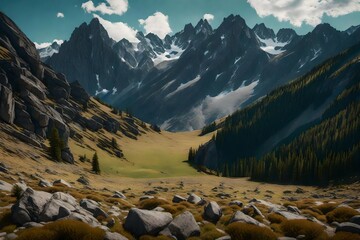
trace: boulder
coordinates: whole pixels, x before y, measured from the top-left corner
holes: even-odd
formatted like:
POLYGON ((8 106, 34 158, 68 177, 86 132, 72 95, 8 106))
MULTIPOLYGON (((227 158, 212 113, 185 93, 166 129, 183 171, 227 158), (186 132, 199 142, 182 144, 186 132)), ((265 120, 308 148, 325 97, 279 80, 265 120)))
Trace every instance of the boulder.
POLYGON ((293 206, 287 206, 287 210, 292 213, 300 215, 301 213, 301 212, 297 207, 293 206))
POLYGON ((211 202, 207 204, 204 208, 204 219, 209 221, 215 223, 220 219, 222 215, 222 211, 220 207, 215 201, 211 201, 211 202))
POLYGON ((138 208, 132 208, 129 212, 124 224, 124 228, 131 233, 136 237, 139 237, 143 235, 156 235, 168 225, 172 220, 172 215, 169 213, 153 211, 137 209, 138 208))
POLYGON ((128 240, 128 239, 120 234, 115 232, 111 232, 107 231, 108 232, 105 232, 104 240, 128 240))
POLYGON ((159 233, 168 236, 166 233, 167 232, 172 234, 169 236, 174 236, 179 240, 184 240, 190 237, 199 236, 200 236, 200 228, 195 220, 193 216, 189 211, 185 211, 185 212, 177 216, 168 226, 164 232, 159 233))
POLYGON ((173 203, 178 203, 182 202, 187 201, 187 199, 178 195, 175 195, 172 200, 173 203))
POLYGON ((241 222, 249 224, 251 224, 262 227, 264 227, 266 226, 255 219, 247 215, 240 211, 237 211, 232 217, 230 221, 230 223, 237 222, 241 222))
POLYGON ((86 119, 85 122, 86 127, 92 131, 96 132, 97 131, 103 128, 103 125, 95 120, 91 118, 92 119, 86 119))
POLYGON ((10 124, 12 124, 14 123, 15 115, 15 103, 11 89, 8 88, 3 85, 0 84, 0 119, 10 124))
POLYGON ((78 81, 77 81, 70 83, 70 85, 71 89, 70 94, 75 100, 76 101, 82 104, 86 104, 90 99, 90 97, 88 93, 85 90, 80 84, 78 81))
POLYGON ((82 176, 76 180, 78 181, 78 182, 84 185, 89 185, 89 181, 86 177, 82 176))
POLYGON ((88 199, 84 199, 80 201, 80 206, 82 207, 93 214, 94 217, 96 218, 100 216, 106 218, 108 217, 108 214, 103 210, 99 207, 99 203, 96 202, 96 201, 88 199))
POLYGON ((342 232, 340 231, 353 233, 357 234, 360 234, 360 225, 354 223, 348 222, 343 222, 345 223, 340 223, 338 227, 336 228, 336 232, 342 232))
POLYGON ((15 104, 15 118, 14 123, 19 126, 23 128, 32 132, 34 132, 35 128, 30 115, 26 110, 26 106, 16 101, 15 104))
POLYGON ((194 204, 197 204, 201 202, 202 198, 201 198, 195 194, 194 193, 190 193, 188 198, 187 201, 194 204))
POLYGON ((53 185, 60 185, 65 186, 71 188, 72 187, 71 184, 70 184, 64 180, 62 179, 58 179, 57 181, 56 179, 53 183, 53 185))
POLYGON ((71 153, 70 148, 67 147, 61 150, 61 157, 63 161, 67 163, 74 164, 75 161, 74 160, 73 154, 71 153))
POLYGON ((52 194, 44 192, 39 191, 35 191, 31 188, 27 188, 25 192, 22 195, 18 202, 13 205, 11 209, 11 215, 13 222, 19 225, 22 225, 28 222, 39 222, 40 218, 39 217, 43 210, 46 204, 51 198, 52 194))
POLYGON ((350 219, 350 222, 360 225, 360 215, 357 215, 353 217, 350 219))
POLYGON ((284 217, 288 220, 301 219, 307 219, 307 218, 301 215, 293 213, 288 211, 283 211, 282 210, 274 212, 284 217))
POLYGON ((38 182, 38 186, 43 187, 52 187, 53 186, 52 183, 51 183, 48 181, 44 179, 40 179, 39 184, 38 182))
POLYGON ((115 191, 113 197, 114 198, 126 199, 126 196, 122 193, 118 191, 115 191))

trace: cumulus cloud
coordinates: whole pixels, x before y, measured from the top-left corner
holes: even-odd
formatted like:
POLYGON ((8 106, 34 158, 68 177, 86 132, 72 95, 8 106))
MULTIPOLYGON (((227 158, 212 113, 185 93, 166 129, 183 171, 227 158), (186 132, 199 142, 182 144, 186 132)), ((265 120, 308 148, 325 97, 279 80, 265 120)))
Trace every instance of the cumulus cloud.
POLYGON ((299 27, 304 23, 314 26, 321 23, 321 20, 324 15, 327 15, 331 17, 336 17, 348 14, 352 12, 360 11, 360 0, 346 0, 342 1, 336 0, 247 0, 250 5, 255 9, 257 13, 260 17, 264 17, 272 15, 280 21, 289 21, 293 25, 299 27))
POLYGON ((121 15, 125 13, 128 9, 128 0, 106 0, 107 4, 103 2, 96 6, 95 5, 93 1, 89 0, 81 5, 81 6, 85 11, 89 13, 96 12, 100 12, 100 13, 105 15, 106 14, 111 15, 115 14, 116 15, 121 15))
POLYGON ((56 18, 64 18, 64 13, 60 12, 58 12, 56 16, 58 17, 56 18))
POLYGON ((94 14, 93 16, 98 19, 101 24, 107 31, 110 37, 116 41, 120 41, 124 38, 131 42, 135 43, 140 41, 136 38, 136 35, 137 31, 129 26, 125 23, 121 22, 111 22, 102 18, 98 15, 94 14))
POLYGON ((204 13, 203 19, 207 20, 209 22, 213 21, 215 17, 214 16, 213 14, 207 13, 205 15, 204 13))
POLYGON ((64 41, 63 40, 55 39, 51 42, 46 42, 40 43, 34 42, 36 49, 40 49, 44 48, 49 47, 52 43, 57 42, 57 44, 61 45, 64 41))
POLYGON ((172 32, 169 22, 169 20, 168 16, 160 12, 157 12, 145 19, 139 19, 139 23, 144 27, 146 34, 151 32, 157 35, 161 38, 163 38, 168 34, 172 32))

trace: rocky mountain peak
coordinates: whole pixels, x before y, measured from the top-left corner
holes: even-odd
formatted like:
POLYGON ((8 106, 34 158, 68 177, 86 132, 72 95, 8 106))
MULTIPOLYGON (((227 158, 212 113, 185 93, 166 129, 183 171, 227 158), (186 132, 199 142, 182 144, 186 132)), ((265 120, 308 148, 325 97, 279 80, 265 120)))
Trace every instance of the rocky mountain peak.
POLYGON ((257 35, 258 36, 262 39, 273 39, 275 38, 275 34, 273 30, 267 27, 266 27, 264 23, 260 23, 262 24, 256 24, 253 29, 253 30, 257 35))
POLYGON ((292 41, 295 37, 298 37, 297 33, 292 29, 288 28, 283 28, 279 30, 276 36, 278 41, 281 42, 288 42, 292 41))
POLYGON ((195 29, 196 33, 200 33, 200 32, 206 35, 210 35, 211 34, 213 30, 211 26, 206 19, 201 19, 197 24, 195 27, 195 29))

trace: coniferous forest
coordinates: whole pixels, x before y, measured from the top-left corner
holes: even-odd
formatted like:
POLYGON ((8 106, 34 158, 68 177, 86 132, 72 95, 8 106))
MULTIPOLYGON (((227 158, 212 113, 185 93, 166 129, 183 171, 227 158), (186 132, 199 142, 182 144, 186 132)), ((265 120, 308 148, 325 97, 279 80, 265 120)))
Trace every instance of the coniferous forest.
POLYGON ((210 169, 224 176, 233 177, 240 177, 247 176, 254 180, 284 183, 317 184, 326 184, 333 180, 341 180, 345 178, 358 176, 360 171, 360 79, 359 46, 358 45, 332 58, 315 68, 308 74, 274 91, 260 101, 231 115, 219 126, 220 128, 211 142, 200 147, 198 151, 191 150, 189 161, 202 168, 207 167, 208 155, 204 153, 215 143, 217 167, 210 167, 210 169), (318 118, 309 118, 309 111, 314 115, 318 115, 318 118))

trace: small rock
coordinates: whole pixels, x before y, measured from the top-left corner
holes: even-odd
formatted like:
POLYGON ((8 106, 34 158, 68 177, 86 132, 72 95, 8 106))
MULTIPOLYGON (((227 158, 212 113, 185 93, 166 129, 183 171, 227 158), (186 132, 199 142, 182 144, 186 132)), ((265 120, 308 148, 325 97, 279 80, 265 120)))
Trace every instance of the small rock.
POLYGON ((175 195, 172 200, 173 203, 178 203, 183 202, 187 200, 186 198, 182 197, 179 195, 175 195))
POLYGON ((53 185, 48 181, 44 179, 40 179, 39 184, 38 182, 38 186, 43 187, 52 187, 53 185))
POLYGON ((229 205, 230 206, 235 206, 233 205, 241 207, 243 206, 243 203, 240 201, 238 200, 234 200, 230 202, 229 205))
POLYGON ((71 188, 72 187, 71 184, 70 184, 64 180, 62 179, 58 179, 60 180, 55 180, 53 183, 53 185, 60 185, 65 186, 71 188))
POLYGON ((100 216, 107 218, 108 216, 108 214, 102 210, 99 206, 99 204, 95 201, 88 199, 82 199, 80 202, 80 206, 82 207, 93 214, 94 217, 96 218, 100 216))
POLYGON ((193 193, 191 193, 188 198, 187 201, 194 204, 198 204, 202 199, 200 197, 193 193))
POLYGON ((90 184, 88 179, 86 177, 82 176, 78 179, 77 180, 78 182, 84 185, 89 185, 90 184))
POLYGON ((127 199, 126 198, 126 196, 122 193, 118 191, 115 191, 114 196, 113 194, 113 198, 127 199))

